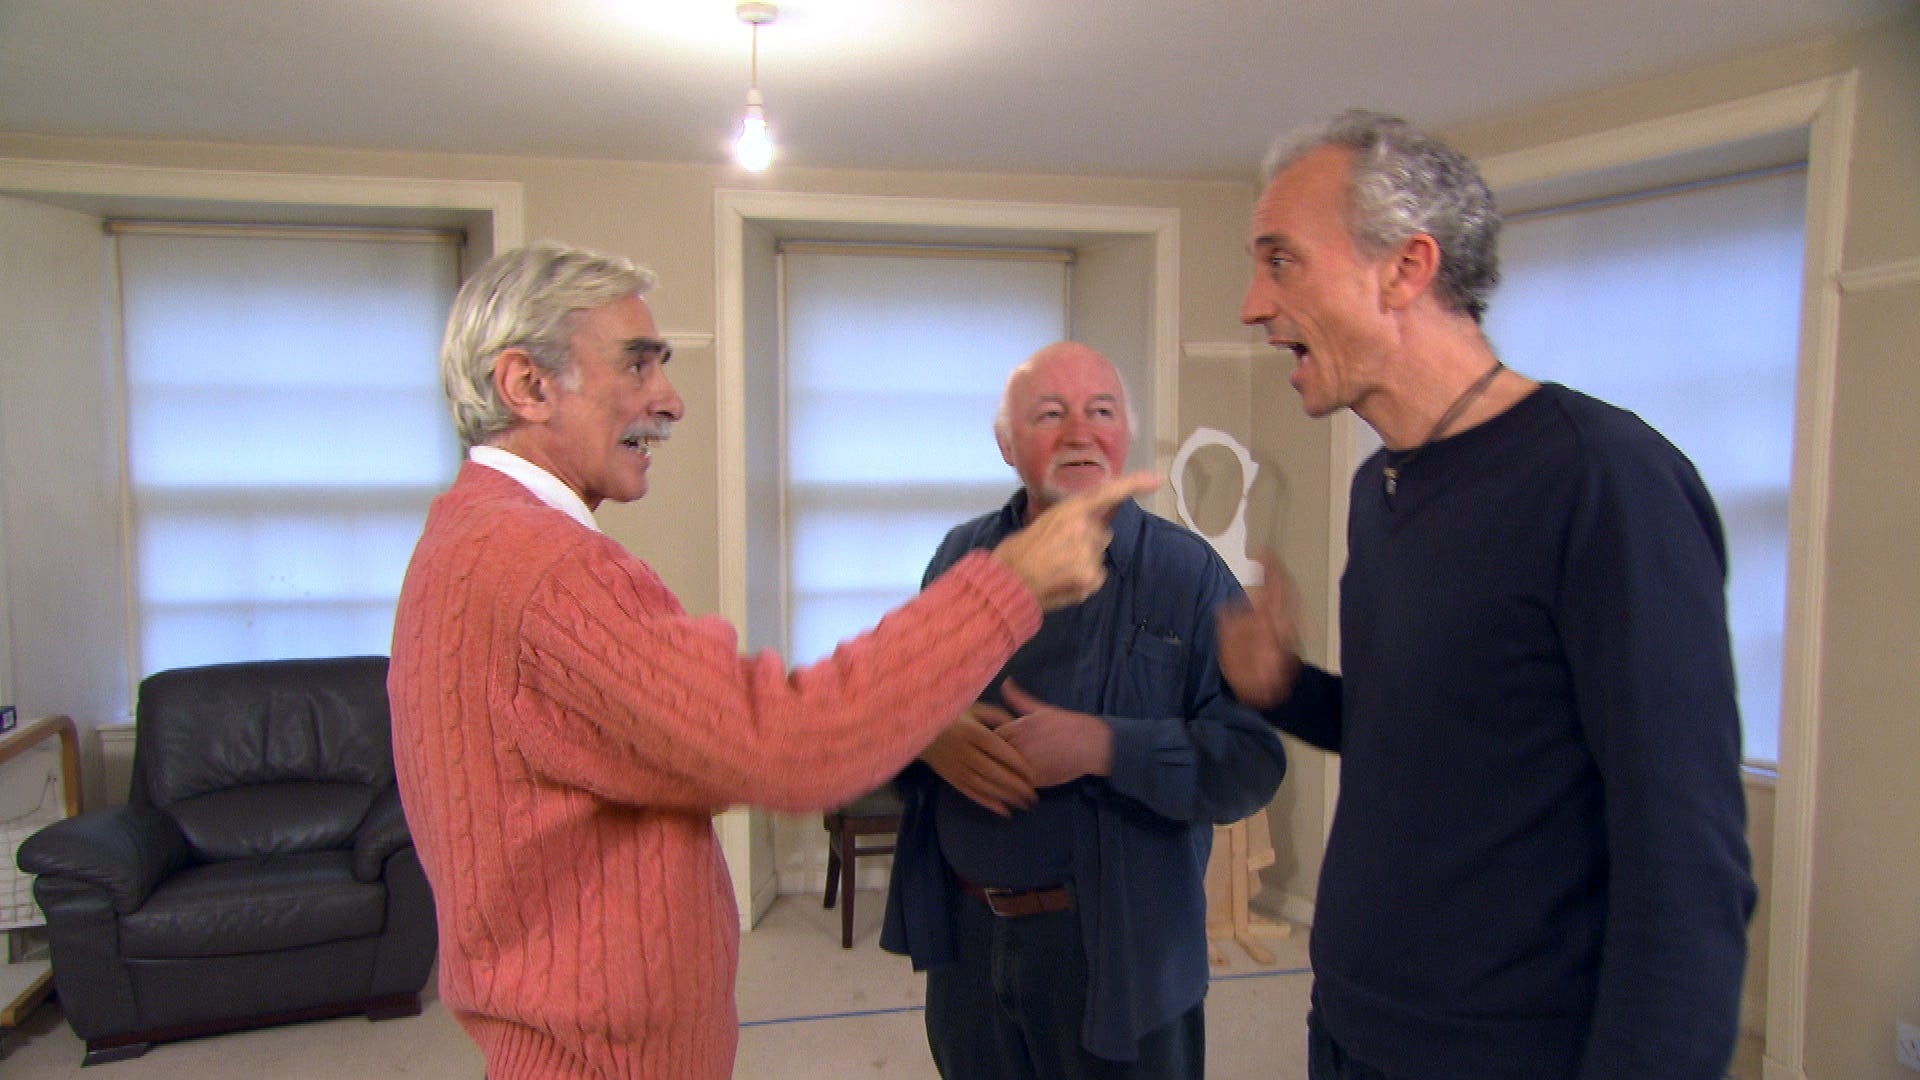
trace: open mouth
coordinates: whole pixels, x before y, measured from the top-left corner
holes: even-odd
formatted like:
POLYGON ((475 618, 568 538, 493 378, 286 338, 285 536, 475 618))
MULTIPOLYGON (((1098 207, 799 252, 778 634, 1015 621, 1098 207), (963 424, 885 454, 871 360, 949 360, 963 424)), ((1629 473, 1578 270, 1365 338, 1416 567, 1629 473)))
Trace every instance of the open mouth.
POLYGON ((620 440, 622 446, 628 449, 637 451, 644 457, 650 459, 653 448, 663 441, 667 436, 635 432, 627 435, 620 440))
POLYGON ((1054 470, 1071 470, 1092 469, 1104 472, 1107 467, 1105 462, 1099 459, 1082 457, 1061 458, 1054 462, 1054 470))

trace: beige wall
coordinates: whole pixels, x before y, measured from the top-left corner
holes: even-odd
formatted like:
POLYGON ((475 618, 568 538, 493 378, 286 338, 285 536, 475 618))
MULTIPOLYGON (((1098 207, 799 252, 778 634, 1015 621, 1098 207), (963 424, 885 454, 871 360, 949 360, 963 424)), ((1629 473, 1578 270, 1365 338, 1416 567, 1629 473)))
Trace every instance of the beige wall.
POLYGON ((122 719, 127 706, 127 595, 121 570, 121 481, 123 452, 115 398, 101 388, 118 384, 111 329, 100 316, 112 304, 97 220, 78 212, 0 197, 0 324, 10 328, 0 347, 0 510, 5 526, 0 547, 0 620, 8 623, 9 686, 0 689, 0 702, 18 705, 21 723, 56 712, 73 717, 84 749, 82 795, 97 805, 101 782, 90 735, 97 723, 122 719))

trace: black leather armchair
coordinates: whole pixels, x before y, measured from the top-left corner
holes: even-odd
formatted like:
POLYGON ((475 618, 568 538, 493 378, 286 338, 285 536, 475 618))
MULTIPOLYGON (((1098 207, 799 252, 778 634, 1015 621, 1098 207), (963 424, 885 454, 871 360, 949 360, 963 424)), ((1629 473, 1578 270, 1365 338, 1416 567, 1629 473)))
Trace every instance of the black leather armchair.
POLYGON ((432 894, 413 848, 395 786, 384 656, 229 664, 156 673, 140 686, 132 786, 128 804, 60 821, 30 837, 18 850, 19 868, 36 876, 35 895, 46 915, 55 989, 70 1026, 87 1043, 87 1064, 137 1056, 158 1042, 247 1027, 360 1012, 375 1020, 417 1014, 437 943, 432 894))

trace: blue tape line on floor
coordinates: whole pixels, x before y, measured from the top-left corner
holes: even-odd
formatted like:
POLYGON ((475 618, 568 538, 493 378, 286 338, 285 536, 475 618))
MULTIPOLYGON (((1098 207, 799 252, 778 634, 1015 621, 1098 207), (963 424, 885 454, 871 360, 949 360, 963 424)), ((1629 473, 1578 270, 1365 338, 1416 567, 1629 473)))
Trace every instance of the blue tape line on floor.
POLYGON ((1235 974, 1217 975, 1211 976, 1211 982, 1221 982, 1260 978, 1268 978, 1286 976, 1311 975, 1311 968, 1292 968, 1269 971, 1258 971, 1235 974))
POLYGON ((857 1018, 905 1013, 924 1012, 924 1005, 853 1011, 805 1016, 785 1017, 751 1021, 741 1021, 740 1027, 745 1028, 814 1021, 857 1018))
MULTIPOLYGON (((743 1021, 739 1025, 742 1029, 805 1022, 837 1020, 910 1013, 924 1012, 924 1005, 898 1007, 743 1021)), ((1286 969, 1211 976, 1211 981, 1218 982, 1312 974, 1309 968, 1286 969)))

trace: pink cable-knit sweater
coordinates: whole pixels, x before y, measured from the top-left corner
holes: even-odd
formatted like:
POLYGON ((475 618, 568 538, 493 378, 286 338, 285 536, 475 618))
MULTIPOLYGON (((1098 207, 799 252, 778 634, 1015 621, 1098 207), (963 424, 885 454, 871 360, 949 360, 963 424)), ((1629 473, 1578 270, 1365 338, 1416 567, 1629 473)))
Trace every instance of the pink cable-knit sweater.
POLYGON ((469 462, 433 507, 404 581, 389 677, 398 782, 416 846, 436 893, 442 998, 485 1053, 490 1080, 545 1077, 727 1078, 738 1040, 734 993, 739 921, 710 815, 734 803, 793 810, 822 808, 851 798, 894 774, 973 698, 1041 621, 1038 606, 1017 577, 989 556, 974 555, 880 625, 815 666, 789 674, 774 654, 741 659, 732 627, 718 618, 692 618, 654 573, 614 541, 567 518, 501 472, 469 462))

